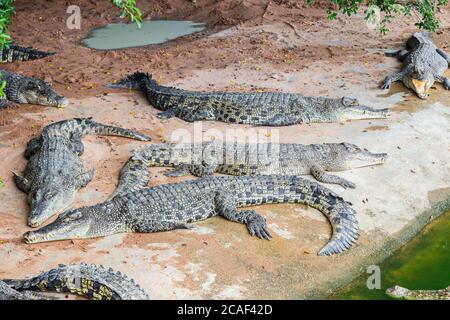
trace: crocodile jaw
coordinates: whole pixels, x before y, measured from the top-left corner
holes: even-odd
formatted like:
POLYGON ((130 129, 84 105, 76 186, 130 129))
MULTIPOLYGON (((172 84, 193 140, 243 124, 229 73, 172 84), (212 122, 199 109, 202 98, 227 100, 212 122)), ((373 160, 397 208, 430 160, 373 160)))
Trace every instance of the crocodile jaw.
POLYGON ((376 109, 361 105, 355 106, 346 107, 341 113, 339 121, 357 120, 370 119, 382 119, 390 117, 390 112, 388 108, 382 109, 376 109))
POLYGON ((40 199, 40 201, 31 201, 31 211, 28 220, 28 225, 31 227, 37 227, 53 216, 55 214, 62 211, 70 205, 73 201, 75 197, 76 192, 74 188, 65 192, 61 191, 55 194, 52 198, 48 199, 40 199))
POLYGON ((427 99, 430 89, 432 85, 429 80, 420 80, 412 78, 411 77, 408 87, 411 89, 422 99, 427 99))
POLYGON ((85 219, 78 221, 65 221, 66 220, 60 217, 49 225, 43 227, 39 230, 26 232, 23 236, 24 242, 31 244, 32 243, 37 243, 61 240, 76 239, 82 238, 86 238, 90 237, 88 233, 89 233, 90 225, 89 221, 85 219))
POLYGON ((347 166, 347 168, 357 168, 375 165, 383 164, 387 161, 388 157, 388 153, 372 153, 368 151, 363 151, 362 149, 362 151, 358 153, 355 155, 349 157, 346 162, 347 166))

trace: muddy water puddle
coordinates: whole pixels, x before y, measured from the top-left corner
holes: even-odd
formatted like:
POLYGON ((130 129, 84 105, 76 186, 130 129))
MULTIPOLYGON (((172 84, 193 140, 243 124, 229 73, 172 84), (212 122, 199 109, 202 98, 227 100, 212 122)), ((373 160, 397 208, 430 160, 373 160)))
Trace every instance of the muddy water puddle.
POLYGON ((206 24, 189 21, 159 20, 152 21, 143 21, 141 29, 134 23, 121 23, 109 24, 100 28, 94 29, 88 37, 81 41, 87 47, 100 50, 108 50, 144 46, 154 44, 160 44, 176 38, 204 30, 206 24))

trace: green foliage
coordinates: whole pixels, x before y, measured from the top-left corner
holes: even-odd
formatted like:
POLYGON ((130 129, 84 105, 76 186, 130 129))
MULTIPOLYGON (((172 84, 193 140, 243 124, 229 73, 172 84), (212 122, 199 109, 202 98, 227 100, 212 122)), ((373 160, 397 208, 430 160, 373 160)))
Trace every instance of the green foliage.
MULTIPOLYGON (((408 16, 414 14, 418 21, 414 24, 419 28, 434 32, 440 27, 440 20, 435 16, 438 9, 447 5, 449 0, 369 0, 367 9, 364 12, 366 15, 365 19, 372 23, 379 22, 379 26, 380 32, 384 34, 389 31, 388 24, 394 20, 397 16, 401 15, 408 16), (378 9, 382 16, 380 21, 377 21, 377 15, 378 9)), ((367 2, 364 0, 330 0, 330 2, 338 8, 335 10, 328 10, 328 19, 332 20, 336 18, 339 12, 345 15, 350 16, 356 14, 362 5, 367 2)), ((315 0, 307 0, 308 5, 312 5, 315 0)))
POLYGON ((4 181, 3 180, 1 176, 0 179, 0 188, 4 187, 5 185, 4 181))
POLYGON ((14 9, 15 11, 14 4, 15 0, 0 0, 0 47, 7 46, 10 44, 10 36, 7 32, 9 26, 11 22, 12 17, 14 14, 14 9))
POLYGON ((5 82, 7 81, 2 81, 0 85, 0 99, 5 99, 6 97, 6 95, 4 91, 5 88, 7 83, 5 82))
POLYGON ((140 9, 136 7, 136 1, 134 0, 110 0, 113 4, 117 6, 121 11, 120 17, 121 15, 122 19, 124 17, 128 17, 128 18, 131 22, 135 22, 138 26, 140 29, 142 22, 142 13, 140 9))

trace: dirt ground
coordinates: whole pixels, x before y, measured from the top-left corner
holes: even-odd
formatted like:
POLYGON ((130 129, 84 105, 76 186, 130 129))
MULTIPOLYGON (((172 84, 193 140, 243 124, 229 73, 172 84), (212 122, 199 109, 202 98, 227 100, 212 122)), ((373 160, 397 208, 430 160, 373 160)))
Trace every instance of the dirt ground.
MULTIPOLYGON (((0 112, 0 175, 7 185, 0 190, 0 277, 21 277, 32 275, 62 263, 85 262, 103 264, 124 272, 138 280, 153 299, 198 298, 306 298, 323 297, 364 271, 367 265, 379 261, 416 233, 430 218, 448 209, 450 201, 449 142, 449 118, 450 95, 438 83, 429 100, 419 100, 400 84, 395 84, 389 92, 378 89, 379 80, 399 67, 399 63, 383 54, 383 50, 399 48, 414 30, 412 18, 401 18, 391 25, 392 31, 385 36, 368 27, 360 15, 352 18, 340 17, 335 21, 327 21, 324 4, 311 8, 298 1, 211 1, 189 1, 179 0, 138 2, 146 19, 185 19, 208 23, 209 30, 161 45, 105 52, 85 48, 79 42, 92 28, 119 21, 117 10, 106 1, 70 1, 81 7, 82 25, 80 30, 68 30, 66 24, 68 2, 39 0, 31 2, 17 0, 17 14, 11 27, 12 36, 18 44, 32 46, 58 54, 41 60, 4 65, 5 69, 44 79, 72 101, 64 110, 26 105, 0 112), (216 218, 199 223, 196 229, 152 234, 123 234, 100 239, 67 241, 30 245, 22 243, 21 235, 29 229, 26 225, 27 208, 25 195, 14 187, 10 170, 21 172, 27 164, 22 155, 27 142, 49 122, 75 117, 93 116, 97 121, 139 130, 151 136, 156 143, 172 140, 177 134, 197 139, 240 135, 239 129, 257 130, 260 135, 280 137, 280 142, 315 143, 348 141, 377 152, 388 152, 391 157, 386 165, 343 172, 339 175, 358 183, 356 190, 344 190, 337 186, 328 186, 355 204, 362 233, 357 246, 348 252, 334 257, 319 257, 315 254, 328 240, 331 230, 327 220, 318 212, 305 206, 291 205, 262 206, 257 208, 268 220, 274 239, 269 242, 251 238, 244 226, 216 218), (162 122, 154 116, 157 112, 140 93, 106 88, 104 85, 137 70, 149 72, 163 84, 198 90, 256 91, 263 90, 303 93, 307 95, 352 96, 376 108, 390 107, 394 112, 390 120, 356 121, 351 123, 299 125, 281 128, 255 128, 211 122, 189 124, 177 119, 162 122)), ((86 168, 96 167, 96 174, 92 182, 78 193, 74 206, 95 204, 107 198, 116 185, 119 170, 132 149, 143 143, 125 139, 88 136, 84 139, 86 150, 83 158, 86 168)), ((439 46, 450 52, 450 9, 440 13, 444 26, 433 38, 439 46)), ((175 181, 162 175, 164 169, 154 168, 151 185, 175 181)))

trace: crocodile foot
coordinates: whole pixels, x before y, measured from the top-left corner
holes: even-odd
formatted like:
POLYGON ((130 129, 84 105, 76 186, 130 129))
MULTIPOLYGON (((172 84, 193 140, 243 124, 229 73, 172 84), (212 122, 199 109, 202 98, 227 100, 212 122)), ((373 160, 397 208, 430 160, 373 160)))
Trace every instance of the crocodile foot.
POLYGON ((392 81, 388 78, 384 79, 384 80, 381 86, 381 89, 389 89, 392 83, 392 81))
POLYGON ((248 220, 247 225, 249 232, 252 236, 256 236, 261 239, 271 240, 269 239, 273 236, 271 236, 267 229, 267 225, 266 221, 263 217, 258 214, 248 220))

